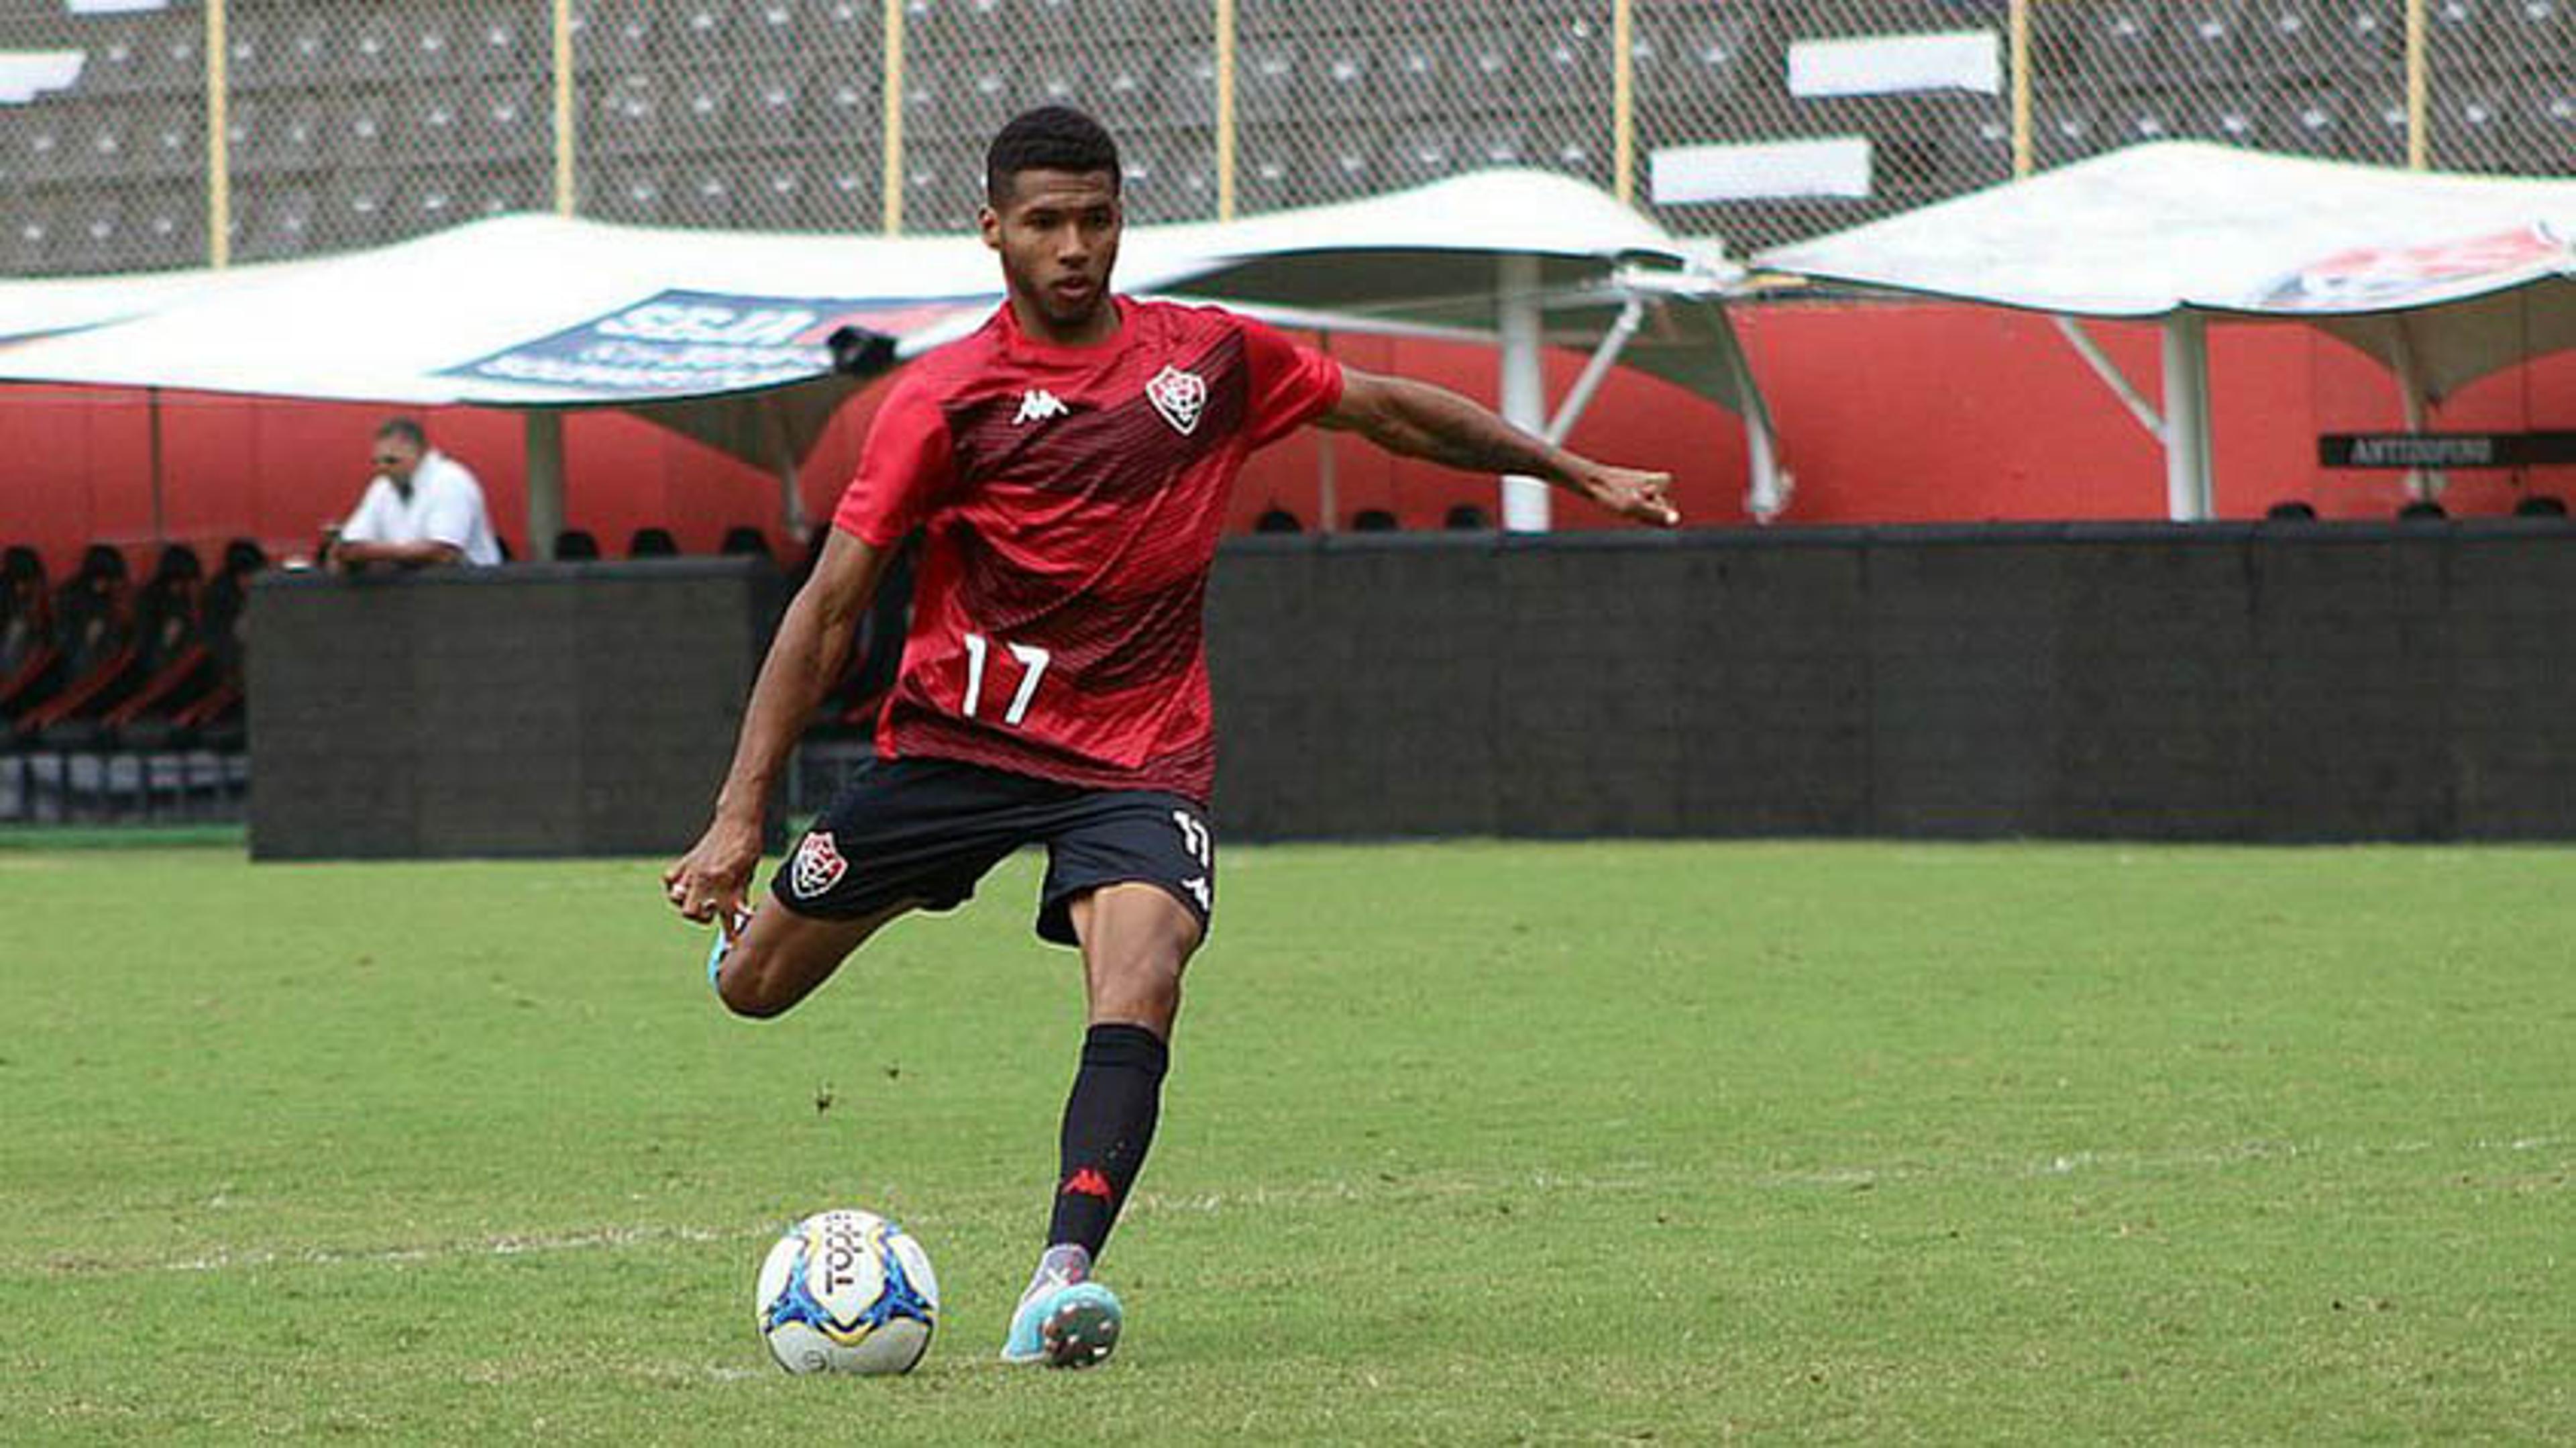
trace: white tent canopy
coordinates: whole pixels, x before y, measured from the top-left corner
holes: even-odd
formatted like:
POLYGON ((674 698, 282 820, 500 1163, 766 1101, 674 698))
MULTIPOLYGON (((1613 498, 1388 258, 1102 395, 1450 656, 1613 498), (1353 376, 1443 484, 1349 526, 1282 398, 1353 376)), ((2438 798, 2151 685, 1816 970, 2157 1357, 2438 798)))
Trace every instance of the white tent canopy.
MULTIPOLYGON (((2278 156, 2198 142, 2141 145, 1762 255, 1761 266, 1824 283, 1974 301, 2076 317, 2158 319, 2165 323, 2165 414, 2160 420, 2114 370, 2105 375, 2164 436, 2174 516, 2207 516, 2209 492, 2205 326, 2208 319, 2308 322, 2388 364, 2404 388, 2410 425, 2420 425, 2421 408, 2472 379, 2576 342, 2576 182, 2433 174, 2278 156)), ((2108 367, 2078 329, 2068 333, 2099 370, 2108 367)))
MULTIPOLYGON (((863 375, 972 329, 998 300, 998 264, 975 237, 879 238, 645 229, 546 215, 508 215, 371 251, 269 267, 110 282, 0 283, 0 380, 130 386, 426 406, 463 403, 531 412, 531 540, 551 538, 560 517, 560 409, 625 408, 754 461, 792 472, 863 375), (838 372, 827 340, 843 329, 847 347, 838 372)), ((1641 350, 1653 368, 1766 426, 1718 299, 1733 269, 1589 186, 1544 172, 1481 173, 1371 200, 1232 222, 1130 228, 1118 270, 1121 291, 1205 297, 1321 327, 1502 338, 1508 404, 1530 426, 1548 421, 1511 382, 1535 378, 1544 316, 1559 339, 1598 342, 1647 330, 1666 346, 1641 350), (1613 323, 1632 299, 1640 312, 1624 330, 1613 323)))

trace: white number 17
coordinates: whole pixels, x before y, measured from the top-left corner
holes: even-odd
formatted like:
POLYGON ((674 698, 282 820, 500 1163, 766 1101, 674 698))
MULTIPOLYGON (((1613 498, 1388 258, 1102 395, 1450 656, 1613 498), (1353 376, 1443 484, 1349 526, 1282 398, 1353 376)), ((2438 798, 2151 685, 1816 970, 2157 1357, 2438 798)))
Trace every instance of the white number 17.
MULTIPOLYGON (((1042 676, 1051 659, 1050 651, 1040 647, 1005 641, 1004 646, 1023 668, 1021 680, 1003 716, 1005 725, 1018 726, 1023 720, 1042 676)), ((968 658, 968 671, 963 708, 964 716, 972 718, 978 713, 989 649, 989 641, 980 634, 969 632, 962 635, 968 658)))

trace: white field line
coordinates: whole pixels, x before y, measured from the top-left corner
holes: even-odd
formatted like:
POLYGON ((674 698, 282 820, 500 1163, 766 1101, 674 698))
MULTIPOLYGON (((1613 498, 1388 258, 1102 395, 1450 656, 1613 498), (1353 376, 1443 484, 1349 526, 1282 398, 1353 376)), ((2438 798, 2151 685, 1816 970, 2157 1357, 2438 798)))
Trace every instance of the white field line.
POLYGON ((142 1271, 196 1273, 287 1266, 432 1262, 611 1249, 658 1242, 717 1242, 735 1240, 747 1233, 685 1227, 615 1227, 548 1235, 504 1235, 475 1241, 357 1249, 226 1249, 198 1256, 138 1264, 92 1257, 60 1257, 45 1263, 43 1270, 53 1275, 110 1275, 142 1271))
MULTIPOLYGON (((2557 1136, 2478 1138, 2455 1145, 2425 1140, 2344 1144, 2254 1139, 2218 1148, 2151 1152, 2079 1150, 2042 1157, 1960 1161, 1920 1161, 1778 1169, 1720 1165, 1685 1173, 1646 1162, 1621 1162, 1619 1175, 1572 1175, 1541 1171, 1476 1176, 1396 1173, 1286 1185, 1264 1184, 1229 1192, 1167 1194, 1141 1190, 1127 1204, 1123 1215, 1212 1214, 1369 1201, 1435 1200, 1528 1190, 1604 1194, 1686 1191, 1695 1196, 1729 1184, 1757 1189, 1858 1189, 1882 1183, 1949 1178, 2045 1178, 2092 1172, 2187 1170, 2416 1154, 2445 1149, 2473 1152, 2530 1153, 2576 1144, 2576 1138, 2557 1136)), ((469 1241, 359 1249, 234 1249, 153 1263, 134 1263, 90 1257, 58 1257, 40 1265, 49 1276, 110 1275, 139 1272, 216 1272, 278 1266, 440 1262, 625 1248, 664 1242, 733 1243, 760 1235, 761 1227, 602 1227, 560 1234, 506 1235, 469 1241)), ((976 1217, 982 1204, 960 1203, 949 1216, 976 1217)))

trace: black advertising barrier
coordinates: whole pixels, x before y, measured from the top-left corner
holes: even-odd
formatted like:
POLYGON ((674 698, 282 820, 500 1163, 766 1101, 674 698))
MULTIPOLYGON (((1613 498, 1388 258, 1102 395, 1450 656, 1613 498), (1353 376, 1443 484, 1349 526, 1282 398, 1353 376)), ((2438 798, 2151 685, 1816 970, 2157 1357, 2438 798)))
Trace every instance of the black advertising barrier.
POLYGON ((2268 840, 2576 838, 2576 774, 2563 741, 2576 710, 2576 531, 2561 519, 2447 524, 2008 525, 1972 528, 1714 530, 1679 534, 1267 536, 1229 543, 1211 594, 1209 630, 1222 736, 1218 813, 1230 839, 1418 835, 1833 835, 2268 840))
MULTIPOLYGON (((1588 533, 1505 539, 1489 533, 1257 537, 1227 543, 1209 595, 1208 628, 1221 738, 1217 812, 1231 840, 1464 835, 2046 837, 2275 841, 2576 838, 2576 773, 2564 742, 2576 717, 2576 526, 2561 518, 2470 522, 2085 525, 1588 533)), ((705 823, 779 599, 777 574, 755 559, 538 565, 382 579, 289 575, 262 581, 252 601, 252 851, 257 858, 677 853, 705 823)))
POLYGON ((780 597, 780 576, 766 560, 732 557, 433 570, 402 576, 266 575, 253 590, 250 611, 251 851, 255 859, 678 853, 705 824, 780 597))

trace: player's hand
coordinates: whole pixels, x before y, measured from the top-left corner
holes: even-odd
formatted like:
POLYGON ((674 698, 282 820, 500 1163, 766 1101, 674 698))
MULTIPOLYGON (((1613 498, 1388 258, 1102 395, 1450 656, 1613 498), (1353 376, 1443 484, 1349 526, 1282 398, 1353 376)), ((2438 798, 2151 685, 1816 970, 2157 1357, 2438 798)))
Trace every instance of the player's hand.
POLYGON ((743 908, 747 886, 760 858, 761 833, 758 823, 719 818, 712 822, 695 846, 663 872, 667 900, 687 919, 701 924, 714 919, 726 922, 727 929, 743 908))
POLYGON ((1667 495, 1672 479, 1669 473, 1644 471, 1591 463, 1578 476, 1579 489, 1594 502, 1609 511, 1637 522, 1663 527, 1677 526, 1682 519, 1667 495))

